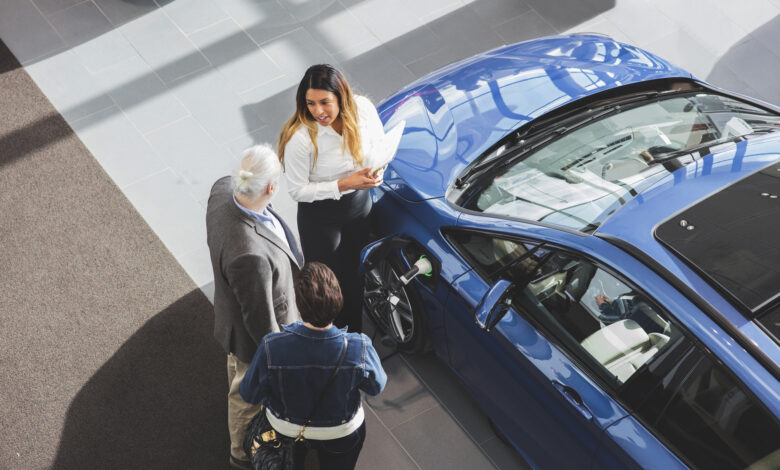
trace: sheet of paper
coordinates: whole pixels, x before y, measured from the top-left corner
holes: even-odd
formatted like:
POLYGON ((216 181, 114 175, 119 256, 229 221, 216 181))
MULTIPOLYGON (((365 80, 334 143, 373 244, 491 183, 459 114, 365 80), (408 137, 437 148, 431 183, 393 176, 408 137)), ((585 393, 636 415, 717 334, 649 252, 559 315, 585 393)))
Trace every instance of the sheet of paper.
POLYGON ((366 166, 371 168, 377 171, 386 167, 392 160, 395 156, 405 127, 405 121, 401 121, 384 134, 380 141, 376 143, 372 149, 371 154, 366 166))

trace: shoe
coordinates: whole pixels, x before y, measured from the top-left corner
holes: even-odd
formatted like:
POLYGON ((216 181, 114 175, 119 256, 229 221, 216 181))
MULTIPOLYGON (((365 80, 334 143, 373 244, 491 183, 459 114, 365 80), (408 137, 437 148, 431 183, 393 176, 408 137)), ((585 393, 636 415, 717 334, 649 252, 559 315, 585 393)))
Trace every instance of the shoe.
POLYGON ((233 468, 243 469, 250 470, 252 469, 250 462, 247 460, 241 460, 236 458, 231 455, 230 458, 230 466, 233 468))

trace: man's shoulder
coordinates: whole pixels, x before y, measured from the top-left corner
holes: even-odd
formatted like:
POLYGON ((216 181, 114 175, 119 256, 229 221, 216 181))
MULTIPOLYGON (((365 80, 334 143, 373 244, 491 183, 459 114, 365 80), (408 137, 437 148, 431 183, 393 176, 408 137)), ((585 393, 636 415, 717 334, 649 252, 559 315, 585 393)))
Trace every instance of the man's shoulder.
POLYGON ((211 195, 220 194, 228 194, 232 195, 231 176, 224 176, 215 181, 212 187, 211 191, 211 195))

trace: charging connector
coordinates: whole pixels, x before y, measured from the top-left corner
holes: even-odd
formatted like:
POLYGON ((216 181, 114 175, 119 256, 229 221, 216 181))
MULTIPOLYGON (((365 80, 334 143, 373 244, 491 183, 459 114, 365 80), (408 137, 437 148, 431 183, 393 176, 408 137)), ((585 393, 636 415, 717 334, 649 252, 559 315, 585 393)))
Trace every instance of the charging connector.
POLYGON ((399 280, 403 285, 407 285, 415 277, 419 275, 430 276, 433 270, 433 267, 431 263, 425 256, 421 256, 414 264, 412 268, 407 272, 401 276, 400 276, 399 280))

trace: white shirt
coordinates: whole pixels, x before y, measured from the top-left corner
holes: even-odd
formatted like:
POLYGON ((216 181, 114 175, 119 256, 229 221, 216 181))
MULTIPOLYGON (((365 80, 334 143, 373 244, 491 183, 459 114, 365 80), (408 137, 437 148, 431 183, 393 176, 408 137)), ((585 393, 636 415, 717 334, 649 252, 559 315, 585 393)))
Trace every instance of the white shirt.
MULTIPOLYGON (((307 130, 304 126, 299 127, 285 146, 284 159, 289 195, 298 202, 309 202, 326 199, 340 199, 342 193, 338 189, 338 181, 362 168, 355 161, 348 147, 342 153, 343 137, 329 126, 325 127, 316 122, 317 130, 318 155, 315 166, 312 170, 314 147, 307 130)), ((384 134, 383 127, 375 107, 366 97, 356 95, 355 100, 358 113, 358 131, 360 135, 364 160, 370 152, 373 145, 381 139, 384 134)), ((354 191, 348 190, 344 194, 354 191)))

